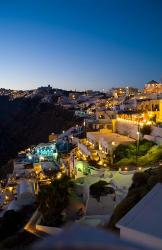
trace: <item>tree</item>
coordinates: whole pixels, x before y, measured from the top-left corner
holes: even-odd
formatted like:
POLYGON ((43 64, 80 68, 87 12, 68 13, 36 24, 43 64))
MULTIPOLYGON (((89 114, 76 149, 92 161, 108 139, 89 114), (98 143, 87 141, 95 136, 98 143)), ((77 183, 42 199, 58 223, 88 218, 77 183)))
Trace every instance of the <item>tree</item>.
POLYGON ((90 195, 93 195, 91 196, 97 199, 97 201, 100 201, 100 197, 103 196, 107 195, 108 194, 112 194, 114 193, 114 189, 110 187, 105 187, 109 184, 105 181, 101 181, 103 180, 99 181, 95 183, 90 186, 90 195))
POLYGON ((142 136, 146 135, 150 135, 152 130, 151 126, 149 125, 144 125, 141 129, 140 127, 140 132, 142 135, 142 136))
POLYGON ((146 184, 149 176, 147 173, 143 172, 136 172, 133 176, 132 181, 133 181, 131 186, 129 190, 132 190, 133 188, 140 187, 146 184))
POLYGON ((147 191, 145 187, 141 187, 133 190, 129 191, 128 195, 117 205, 114 211, 112 216, 111 216, 110 220, 106 226, 106 228, 113 230, 116 230, 116 228, 115 226, 118 221, 132 208, 136 205, 141 198, 147 193, 147 191))
POLYGON ((63 224, 64 222, 63 213, 69 204, 69 198, 73 185, 71 180, 68 176, 64 175, 60 179, 56 179, 52 184, 47 187, 42 189, 39 194, 38 199, 39 204, 39 208, 41 212, 43 217, 42 221, 45 225, 52 226, 59 226, 63 224))

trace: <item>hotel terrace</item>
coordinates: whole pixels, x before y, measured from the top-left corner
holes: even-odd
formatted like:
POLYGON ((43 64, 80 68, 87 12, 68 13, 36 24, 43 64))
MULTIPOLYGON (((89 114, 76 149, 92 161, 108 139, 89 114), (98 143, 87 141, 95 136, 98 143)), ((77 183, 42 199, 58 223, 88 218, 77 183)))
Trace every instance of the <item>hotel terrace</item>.
POLYGON ((149 125, 162 122, 162 99, 157 99, 155 100, 148 100, 140 102, 137 106, 137 111, 130 111, 119 113, 118 112, 117 119, 117 120, 121 120, 135 124, 140 125, 147 124, 149 125))
POLYGON ((135 141, 134 139, 127 137, 129 136, 120 135, 116 133, 114 133, 110 130, 104 129, 97 132, 87 132, 87 138, 80 140, 78 144, 78 156, 82 157, 83 160, 87 160, 88 158, 95 161, 100 165, 102 165, 107 166, 108 162, 107 161, 107 156, 110 156, 110 160, 112 161, 113 152, 118 145, 121 144, 125 144, 134 143, 135 141))

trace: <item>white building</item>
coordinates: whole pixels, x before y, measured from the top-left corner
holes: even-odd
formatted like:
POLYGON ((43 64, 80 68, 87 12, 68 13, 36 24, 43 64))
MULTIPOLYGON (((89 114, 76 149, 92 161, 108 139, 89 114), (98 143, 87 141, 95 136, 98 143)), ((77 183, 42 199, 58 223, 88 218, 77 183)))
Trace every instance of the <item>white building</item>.
MULTIPOLYGON (((82 194, 82 198, 85 204, 86 204, 85 211, 85 216, 82 217, 78 222, 82 224, 87 224, 93 226, 99 226, 103 225, 108 222, 113 212, 115 205, 115 191, 114 189, 114 193, 101 196, 99 200, 98 200, 90 194, 90 186, 100 180, 100 177, 96 176, 89 176, 84 179, 83 178, 83 183, 76 183, 77 193, 78 195, 82 194)), ((109 186, 111 185, 106 185, 109 186)))
POLYGON ((134 171, 116 171, 116 172, 114 171, 113 177, 111 181, 111 182, 114 186, 115 187, 121 190, 126 190, 127 192, 132 183, 132 179, 134 174, 134 171))
POLYGON ((112 199, 114 199, 113 195, 109 195, 111 194, 104 196, 100 197, 100 201, 97 201, 96 198, 94 198, 90 196, 89 197, 87 201, 86 210, 86 215, 90 216, 97 215, 111 215, 114 209, 115 205, 115 201, 112 199))
POLYGON ((25 174, 25 171, 24 162, 19 161, 15 160, 14 161, 14 165, 13 174, 17 176, 24 174, 25 174))
POLYGON ((139 243, 148 247, 152 247, 154 249, 162 249, 162 194, 162 184, 156 184, 152 190, 140 201, 139 201, 137 205, 130 210, 116 225, 120 230, 120 236, 122 239, 126 239, 134 242, 139 243))
POLYGON ((18 211, 21 210, 22 207, 17 200, 12 200, 9 204, 7 208, 7 211, 10 210, 18 211))
POLYGON ((100 150, 104 151, 104 153, 109 153, 111 154, 116 147, 120 144, 127 144, 135 142, 135 140, 127 136, 124 136, 116 133, 112 133, 111 130, 108 130, 104 129, 97 132, 88 132, 87 134, 87 138, 90 142, 94 144, 95 148, 98 144, 100 150))
POLYGON ((17 189, 17 200, 19 204, 20 205, 22 206, 29 205, 33 204, 35 201, 35 196, 34 183, 32 182, 30 182, 26 180, 22 180, 18 186, 17 189))

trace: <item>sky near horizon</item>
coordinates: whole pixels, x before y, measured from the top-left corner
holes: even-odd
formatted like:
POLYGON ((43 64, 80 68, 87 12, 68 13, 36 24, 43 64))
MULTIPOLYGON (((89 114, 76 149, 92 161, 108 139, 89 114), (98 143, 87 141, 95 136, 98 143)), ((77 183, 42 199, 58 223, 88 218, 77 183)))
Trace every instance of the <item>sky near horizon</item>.
POLYGON ((82 90, 87 89, 108 89, 115 86, 128 86, 143 87, 144 83, 153 79, 158 81, 162 79, 162 0, 138 0, 134 1, 128 0, 42 0, 0 0, 0 87, 15 89, 32 89, 42 85, 50 85, 57 88, 82 90))

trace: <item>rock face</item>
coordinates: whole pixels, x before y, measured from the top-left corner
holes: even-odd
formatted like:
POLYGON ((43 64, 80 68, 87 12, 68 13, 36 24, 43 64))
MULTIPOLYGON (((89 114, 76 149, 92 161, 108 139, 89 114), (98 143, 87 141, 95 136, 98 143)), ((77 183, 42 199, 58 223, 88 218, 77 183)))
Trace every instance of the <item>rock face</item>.
POLYGON ((11 101, 10 102, 8 97, 0 96, 0 167, 4 164, 10 159, 16 156, 18 151, 32 145, 42 142, 47 142, 49 134, 53 132, 55 133, 59 133, 63 130, 65 130, 76 123, 73 111, 65 110, 59 106, 56 105, 56 101, 54 100, 50 103, 42 103, 40 97, 30 98, 21 98, 11 101))

